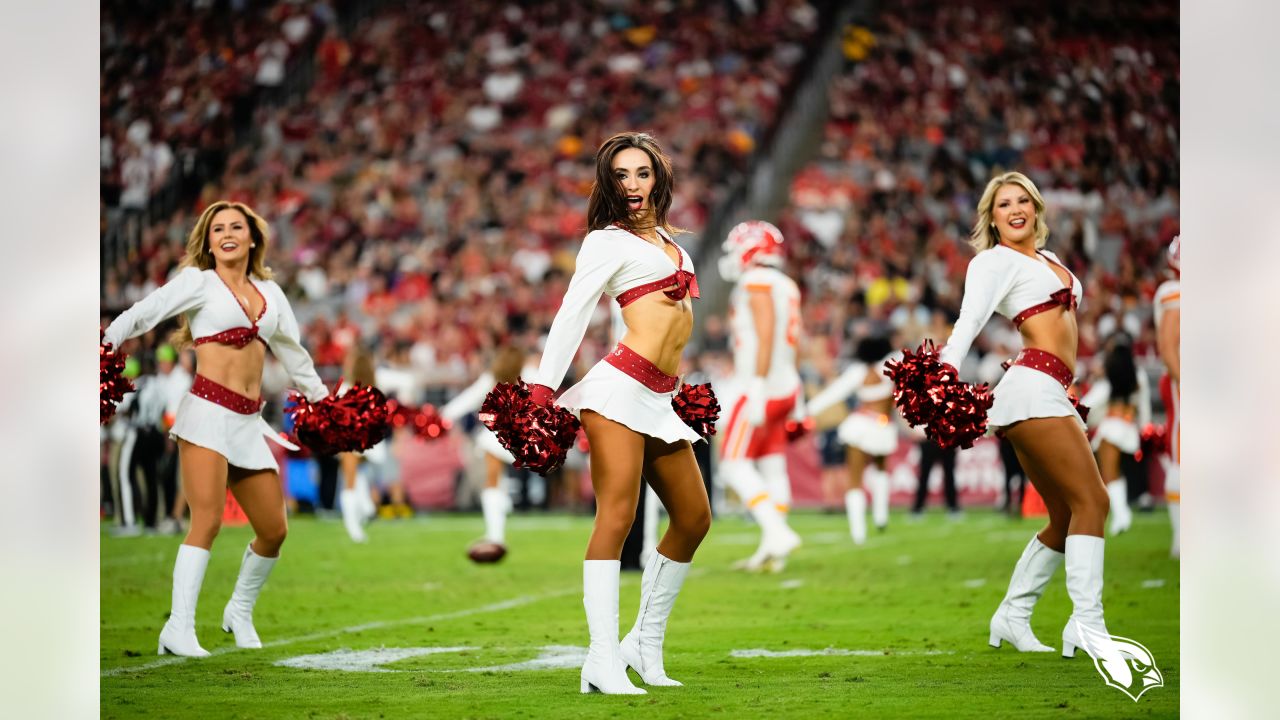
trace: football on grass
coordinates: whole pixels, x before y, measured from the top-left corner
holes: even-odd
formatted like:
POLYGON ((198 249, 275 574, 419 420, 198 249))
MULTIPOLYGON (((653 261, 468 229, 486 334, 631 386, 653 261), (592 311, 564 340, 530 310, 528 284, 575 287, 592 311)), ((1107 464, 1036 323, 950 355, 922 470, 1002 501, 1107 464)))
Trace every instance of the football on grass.
POLYGON ((474 562, 482 564, 487 563, 495 563, 499 561, 506 555, 507 551, 505 545, 487 540, 481 540, 472 544, 469 548, 467 552, 468 557, 474 562))

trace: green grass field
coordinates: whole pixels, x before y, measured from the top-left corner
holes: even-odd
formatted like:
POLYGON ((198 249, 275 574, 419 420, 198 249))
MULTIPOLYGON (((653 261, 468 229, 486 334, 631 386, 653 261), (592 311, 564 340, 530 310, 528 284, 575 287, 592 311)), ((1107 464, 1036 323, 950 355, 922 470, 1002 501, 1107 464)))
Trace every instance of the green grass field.
MULTIPOLYGON (((294 518, 283 555, 258 604, 254 619, 266 648, 240 651, 218 626, 250 529, 225 528, 212 555, 198 609, 196 632, 213 657, 195 660, 156 657, 157 636, 169 609, 171 569, 179 539, 164 537, 116 538, 103 535, 101 561, 101 717, 314 718, 722 717, 948 717, 1171 717, 1179 712, 1179 564, 1166 558, 1169 530, 1164 514, 1137 514, 1132 532, 1108 542, 1104 602, 1110 631, 1140 641, 1153 653, 1166 682, 1135 701, 1105 683, 1084 654, 1072 660, 987 647, 987 621, 1003 595, 1013 565, 1038 522, 1009 520, 981 509, 956 522, 936 513, 914 523, 896 512, 888 531, 856 549, 849 540, 843 514, 796 513, 792 523, 807 541, 782 574, 748 575, 728 567, 755 549, 755 526, 737 517, 718 518, 697 558, 669 625, 665 667, 685 688, 655 688, 643 697, 580 696, 577 664, 588 640, 581 600, 581 558, 590 526, 588 517, 555 515, 513 516, 508 526, 509 556, 497 566, 474 566, 463 553, 482 528, 479 516, 449 515, 371 524, 368 545, 351 545, 339 522, 294 518), (318 669, 305 656, 348 663, 353 669, 318 669), (550 669, 511 668, 541 658, 550 669), (366 651, 381 649, 383 662, 374 665, 366 651)), ((1057 648, 1070 608, 1061 570, 1037 608, 1032 624, 1041 640, 1057 648)), ((639 573, 623 573, 621 627, 629 629, 638 605, 639 573)))

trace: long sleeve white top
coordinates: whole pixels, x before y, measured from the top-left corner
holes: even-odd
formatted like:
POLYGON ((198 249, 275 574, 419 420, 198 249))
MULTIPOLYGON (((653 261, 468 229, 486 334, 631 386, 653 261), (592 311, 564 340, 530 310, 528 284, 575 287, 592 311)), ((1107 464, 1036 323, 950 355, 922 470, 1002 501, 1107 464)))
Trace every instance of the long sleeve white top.
POLYGON ((274 281, 249 278, 264 302, 261 315, 255 323, 248 316, 229 288, 214 271, 188 267, 117 317, 105 331, 104 340, 118 347, 123 341, 146 333, 164 321, 184 313, 194 338, 199 339, 232 329, 257 327, 258 337, 264 341, 286 370, 298 389, 311 401, 316 402, 327 396, 328 391, 316 372, 312 359, 301 343, 299 326, 288 301, 281 288, 274 281))
POLYGON ((539 368, 531 381, 554 389, 559 387, 579 347, 596 306, 602 294, 614 298, 630 289, 665 279, 681 269, 692 272, 693 264, 686 252, 676 244, 683 261, 678 268, 664 250, 625 230, 611 226, 604 229, 590 232, 584 240, 577 256, 575 270, 547 337, 539 368))
POLYGON ((497 384, 496 380, 492 374, 486 371, 480 375, 478 379, 459 393, 441 408, 440 415, 450 422, 454 422, 467 415, 478 411, 487 395, 497 384))
MULTIPOLYGON (((1049 263, 1039 257, 1033 258, 1006 246, 997 245, 977 254, 968 265, 960 314, 946 343, 940 352, 940 360, 959 369, 974 340, 995 311, 1011 320, 1024 310, 1048 300, 1052 294, 1064 288, 1060 279, 1049 263)), ((1072 273, 1071 291, 1078 305, 1083 295, 1081 283, 1072 273)), ((1041 250, 1041 254, 1061 266, 1061 261, 1052 252, 1041 250)))
POLYGON ((857 360, 809 402, 809 414, 814 415, 819 414, 835 404, 843 402, 852 395, 856 395, 861 403, 883 400, 892 396, 894 384, 884 373, 884 366, 886 361, 900 354, 892 353, 884 359, 871 366, 857 360), (870 384, 865 383, 870 370, 873 370, 881 376, 881 382, 870 384))

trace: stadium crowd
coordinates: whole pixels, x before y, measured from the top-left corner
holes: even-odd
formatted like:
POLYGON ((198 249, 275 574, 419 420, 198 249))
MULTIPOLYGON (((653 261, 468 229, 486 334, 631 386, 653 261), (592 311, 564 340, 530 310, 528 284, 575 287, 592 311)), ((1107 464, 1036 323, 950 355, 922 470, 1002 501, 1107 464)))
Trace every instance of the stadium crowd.
MULTIPOLYGON (((274 236, 269 262, 304 325, 304 340, 326 380, 335 382, 352 347, 367 346, 408 403, 441 403, 483 371, 496 347, 511 343, 535 352, 563 295, 583 229, 594 147, 615 129, 636 128, 654 133, 676 163, 672 222, 699 233, 776 125, 802 63, 823 32, 820 4, 799 0, 763 1, 755 14, 737 2, 453 3, 422 1, 373 6, 354 24, 325 2, 229 3, 198 2, 166 9, 148 22, 127 21, 117 2, 103 5, 102 117, 103 243, 102 314, 107 319, 164 282, 182 255, 187 233, 200 210, 219 196, 249 203, 270 221, 274 236), (278 102, 265 100, 296 62, 312 66, 312 86, 278 102)), ((797 174, 778 224, 787 238, 791 273, 802 285, 809 346, 804 370, 813 383, 832 375, 862 337, 890 333, 899 348, 945 337, 961 296, 973 206, 987 179, 999 169, 1021 168, 1045 191, 1053 221, 1051 246, 1083 281, 1087 294, 1080 314, 1082 359, 1117 329, 1129 330, 1145 368, 1156 368, 1149 300, 1160 280, 1161 254, 1178 225, 1178 130, 1177 9, 1114 3, 1049 8, 981 1, 959 4, 919 1, 892 4, 863 29, 868 47, 829 87, 831 112, 814 162, 797 174)), ((1016 332, 993 321, 962 372, 990 382, 1020 341, 1016 332)), ((696 365, 716 372, 727 359, 724 318, 705 315, 696 365)), ((582 347, 583 372, 612 344, 603 311, 582 347)), ((157 331, 128 347, 147 373, 167 331, 157 331)), ((276 403, 285 386, 277 371, 276 403)))
MULTIPOLYGON (((1087 292, 1081 313, 1081 357, 1091 357, 1110 333, 1123 328, 1136 338, 1138 351, 1148 363, 1156 363, 1150 300, 1161 278, 1164 249, 1178 231, 1178 60, 1176 8, 1109 3, 1083 8, 1044 8, 1029 14, 1023 4, 975 2, 959 4, 924 2, 894 3, 868 32, 875 49, 836 78, 830 88, 831 111, 817 159, 794 178, 790 204, 778 224, 792 243, 792 271, 805 287, 805 317, 813 337, 828 341, 816 350, 819 357, 847 357, 860 336, 894 333, 899 347, 915 347, 923 338, 946 339, 945 324, 958 313, 974 206, 988 178, 1004 169, 1021 169, 1043 189, 1050 212, 1052 248, 1082 280, 1087 292)), ((1011 324, 992 323, 965 373, 991 381, 991 361, 978 370, 981 356, 1006 357, 1020 342, 1011 324)))

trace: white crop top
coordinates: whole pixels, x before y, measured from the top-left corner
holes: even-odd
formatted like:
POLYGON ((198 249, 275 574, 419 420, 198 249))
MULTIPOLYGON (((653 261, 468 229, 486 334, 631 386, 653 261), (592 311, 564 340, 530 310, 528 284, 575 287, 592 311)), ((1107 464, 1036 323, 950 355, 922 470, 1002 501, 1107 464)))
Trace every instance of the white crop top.
MULTIPOLYGON (((860 403, 865 403, 883 400, 892 396, 894 384, 884 373, 885 359, 874 364, 873 369, 882 376, 882 382, 874 384, 866 384, 869 367, 865 363, 855 362, 809 402, 809 414, 816 415, 838 403, 845 401, 851 395, 856 395, 860 403)), ((891 354, 886 360, 895 356, 891 354)))
POLYGON ((564 377, 581 342, 592 315, 602 293, 614 298, 631 290, 670 279, 672 285, 676 284, 675 275, 683 271, 687 275, 691 297, 698 297, 692 262, 687 253, 659 229, 664 238, 678 249, 682 262, 678 267, 663 249, 621 228, 610 226, 604 229, 590 232, 584 239, 576 260, 575 270, 547 337, 540 365, 531 382, 556 389, 564 377))
POLYGON ((188 267, 117 317, 107 328, 103 339, 117 347, 124 341, 148 332, 164 321, 181 313, 185 314, 193 336, 198 344, 203 338, 242 346, 256 338, 264 341, 308 400, 316 402, 330 394, 315 370, 311 357, 301 344, 298 323, 282 290, 274 281, 249 278, 264 301, 262 312, 256 323, 251 320, 230 289, 214 271, 188 267), (238 341, 220 339, 228 336, 235 337, 238 341))
POLYGON ((1048 262, 1063 266, 1056 255, 1043 249, 1037 252, 1047 260, 1031 257, 1003 245, 997 245, 977 254, 968 265, 960 314, 949 339, 940 353, 940 360, 958 369, 975 339, 995 311, 1018 324, 1030 314, 1060 305, 1069 307, 1078 306, 1083 296, 1081 282, 1067 269, 1072 285, 1066 288, 1048 262))
MULTIPOLYGON (((1112 398, 1110 382, 1105 377, 1101 378, 1091 386, 1089 391, 1081 398, 1080 403, 1091 409, 1102 407, 1110 403, 1113 399, 1120 400, 1136 409, 1137 417, 1137 423, 1140 428, 1151 422, 1151 404, 1150 387, 1146 374, 1141 368, 1136 373, 1137 387, 1133 394, 1126 398, 1112 398)), ((1089 416, 1089 427, 1096 427, 1107 415, 1102 412, 1092 412, 1089 416)))

